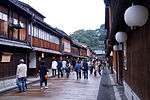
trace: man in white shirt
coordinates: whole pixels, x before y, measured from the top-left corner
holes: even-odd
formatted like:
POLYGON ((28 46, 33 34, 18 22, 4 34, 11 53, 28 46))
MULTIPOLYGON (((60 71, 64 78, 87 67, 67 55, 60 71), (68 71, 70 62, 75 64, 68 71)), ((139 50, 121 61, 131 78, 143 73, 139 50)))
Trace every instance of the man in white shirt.
POLYGON ((57 66, 58 64, 56 60, 53 60, 52 63, 52 76, 55 77, 56 76, 56 72, 57 66))
POLYGON ((26 84, 27 70, 27 66, 28 65, 24 64, 24 60, 22 59, 21 58, 19 62, 21 63, 18 65, 17 66, 16 76, 17 78, 17 83, 19 90, 19 92, 25 92, 26 90, 26 86, 27 88, 26 84))
POLYGON ((62 62, 62 70, 64 74, 66 69, 67 63, 64 59, 62 62))

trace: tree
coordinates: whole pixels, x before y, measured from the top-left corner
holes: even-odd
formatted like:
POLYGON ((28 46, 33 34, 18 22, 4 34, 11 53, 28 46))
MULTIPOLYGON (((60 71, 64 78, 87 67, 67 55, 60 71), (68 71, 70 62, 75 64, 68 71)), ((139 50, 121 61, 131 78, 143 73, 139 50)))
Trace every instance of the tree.
POLYGON ((79 41, 80 42, 88 45, 92 50, 103 49, 105 48, 104 43, 106 36, 106 32, 104 24, 102 25, 101 25, 100 29, 92 30, 83 30, 83 29, 75 31, 74 33, 69 36, 74 39, 79 41))

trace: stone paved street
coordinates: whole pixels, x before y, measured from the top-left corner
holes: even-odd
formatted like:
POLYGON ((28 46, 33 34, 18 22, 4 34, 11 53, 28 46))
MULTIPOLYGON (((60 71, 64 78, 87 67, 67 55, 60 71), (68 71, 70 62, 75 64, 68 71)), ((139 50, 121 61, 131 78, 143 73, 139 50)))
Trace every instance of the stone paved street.
POLYGON ((93 75, 89 75, 89 79, 87 80, 82 78, 81 80, 76 80, 75 73, 71 73, 71 74, 69 79, 65 78, 59 78, 61 79, 55 78, 50 78, 48 82, 48 89, 40 90, 39 83, 34 84, 29 86, 29 88, 27 92, 21 93, 17 93, 17 90, 14 91, 14 90, 8 93, 3 94, 0 98, 0 100, 96 100, 97 98, 99 88, 100 80, 101 79, 100 76, 94 77, 93 75))
POLYGON ((58 79, 57 77, 53 78, 49 78, 48 83, 48 89, 43 89, 41 90, 39 85, 40 85, 39 83, 35 83, 31 85, 28 86, 28 88, 27 92, 22 93, 18 93, 18 89, 7 92, 9 93, 4 93, 1 97, 0 95, 0 100, 127 100, 124 94, 123 86, 121 86, 117 85, 114 81, 114 74, 110 74, 110 71, 106 68, 102 71, 102 75, 101 76, 97 75, 95 78, 93 75, 89 75, 89 79, 83 79, 83 75, 81 79, 77 80, 76 79, 76 73, 74 72, 72 72, 68 80, 66 77, 60 78, 58 79))

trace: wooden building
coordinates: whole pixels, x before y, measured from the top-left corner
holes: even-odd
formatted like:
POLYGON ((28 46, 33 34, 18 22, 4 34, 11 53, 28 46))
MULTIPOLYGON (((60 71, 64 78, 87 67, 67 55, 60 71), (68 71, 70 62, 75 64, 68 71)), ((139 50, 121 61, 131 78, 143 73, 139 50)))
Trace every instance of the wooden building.
POLYGON ((37 75, 41 61, 45 61, 47 66, 51 69, 51 62, 54 57, 57 60, 60 56, 81 57, 87 57, 87 48, 81 45, 79 45, 75 43, 71 39, 66 33, 61 30, 52 27, 45 22, 44 21, 45 16, 44 16, 29 5, 20 1, 16 0, 0 0, 0 79, 3 79, 15 77, 17 65, 18 64, 20 59, 23 58, 28 67, 28 76, 33 76, 37 75))
POLYGON ((13 76, 16 74, 16 67, 19 61, 19 59, 23 58, 28 65, 29 60, 28 57, 29 57, 29 53, 31 49, 30 44, 30 40, 28 40, 28 24, 30 21, 29 16, 31 16, 30 13, 26 12, 25 9, 22 8, 21 5, 16 3, 16 1, 2 0, 0 2, 0 78, 5 78, 13 76))
POLYGON ((149 97, 150 91, 150 78, 149 80, 150 74, 150 61, 149 63, 150 55, 149 57, 150 51, 150 28, 149 30, 150 24, 150 18, 148 18, 148 20, 146 24, 140 27, 135 27, 137 28, 132 29, 125 24, 124 17, 125 10, 132 5, 132 3, 135 5, 142 5, 148 8, 148 12, 150 12, 150 1, 148 0, 122 0, 105 0, 106 8, 106 23, 105 23, 108 35, 107 34, 107 38, 109 42, 107 45, 107 56, 109 56, 111 50, 112 51, 114 52, 113 59, 113 64, 116 69, 118 73, 117 75, 118 79, 122 77, 119 76, 122 76, 123 81, 126 95, 129 100, 150 100, 150 95, 149 97), (112 46, 118 43, 115 40, 115 34, 119 31, 123 31, 127 33, 128 38, 124 46, 125 47, 124 51, 113 51, 112 46))
POLYGON ((40 65, 41 61, 44 61, 46 65, 47 65, 50 70, 51 66, 51 63, 53 58, 58 59, 60 57, 61 53, 61 39, 63 36, 52 27, 43 21, 45 17, 29 5, 22 2, 20 2, 24 7, 24 8, 29 9, 29 11, 32 15, 32 17, 31 21, 28 26, 29 30, 28 32, 29 34, 29 39, 31 42, 31 44, 32 52, 30 52, 29 59, 29 69, 28 71, 29 75, 37 75, 40 65))

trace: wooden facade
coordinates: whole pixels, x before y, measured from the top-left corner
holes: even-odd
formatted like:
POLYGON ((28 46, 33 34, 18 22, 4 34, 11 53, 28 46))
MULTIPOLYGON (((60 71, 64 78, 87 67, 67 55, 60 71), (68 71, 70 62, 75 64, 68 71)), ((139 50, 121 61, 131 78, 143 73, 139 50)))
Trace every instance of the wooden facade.
POLYGON ((32 42, 33 46, 36 47, 47 49, 53 50, 56 51, 60 51, 60 47, 59 44, 52 43, 45 40, 40 39, 35 37, 31 38, 33 39, 32 42))
POLYGON ((6 6, 4 6, 0 5, 0 37, 3 38, 11 40, 16 41, 27 43, 28 42, 27 39, 28 35, 27 31, 28 31, 27 25, 28 21, 26 17, 21 14, 21 13, 16 11, 13 9, 6 6))
POLYGON ((29 44, 30 46, 30 44, 27 38, 28 38, 28 29, 27 25, 29 21, 29 20, 26 14, 24 17, 24 13, 26 12, 22 12, 20 9, 16 10, 17 9, 10 4, 8 7, 8 3, 4 4, 0 4, 0 49, 0 79, 13 77, 14 76, 16 75, 16 70, 18 63, 20 59, 24 59, 27 66, 29 61, 28 56, 30 49, 29 44))
POLYGON ((129 34, 127 44, 127 71, 124 71, 124 78, 127 82, 138 95, 142 100, 149 100, 150 98, 149 94, 150 94, 150 62, 149 63, 150 55, 150 28, 149 30, 150 24, 150 19, 145 26, 137 29, 128 33, 129 34))
MULTIPOLYGON (((108 31, 108 39, 112 41, 114 43, 112 44, 117 44, 115 40, 114 42, 115 33, 118 31, 125 31, 127 34, 128 38, 126 42, 126 56, 127 62, 124 62, 124 57, 122 54, 124 53, 119 53, 119 51, 115 52, 114 59, 114 64, 118 72, 117 78, 118 77, 119 79, 118 75, 123 75, 123 80, 128 84, 131 89, 131 91, 135 93, 141 100, 150 100, 150 95, 149 97, 150 91, 150 78, 149 80, 150 74, 150 61, 149 63, 150 55, 149 57, 150 51, 150 28, 149 30, 150 24, 150 19, 148 19, 148 21, 144 26, 140 27, 136 27, 136 29, 131 30, 124 22, 124 13, 126 9, 130 6, 131 6, 132 2, 130 2, 127 0, 111 0, 110 4, 109 5, 110 10, 108 10, 111 15, 106 15, 110 17, 105 21, 107 21, 112 25, 107 26, 109 30, 108 31)), ((150 1, 148 0, 141 0, 143 1, 138 0, 134 0, 134 3, 137 4, 143 5, 148 8, 149 12, 150 10, 150 1)), ((129 94, 133 96, 132 98, 134 98, 134 96, 133 94, 129 94)), ((112 51, 112 48, 108 48, 111 49, 112 51)), ((128 92, 132 93, 129 91, 128 91, 128 92)), ((108 1, 110 0, 105 0, 108 1)))
POLYGON ((87 56, 87 49, 85 48, 81 48, 80 51, 80 56, 88 57, 87 56))
POLYGON ((79 56, 80 52, 79 53, 79 48, 74 46, 71 46, 71 51, 73 55, 79 56))
POLYGON ((51 68, 51 62, 54 56, 57 60, 60 56, 64 56, 63 53, 67 53, 72 57, 77 57, 81 56, 83 57, 87 56, 87 49, 79 45, 77 45, 73 43, 71 38, 64 32, 55 28, 51 27, 51 26, 44 22, 44 16, 34 9, 29 5, 17 0, 1 0, 4 2, 0 4, 0 57, 0 78, 4 79, 7 77, 14 77, 16 73, 16 70, 18 62, 21 58, 24 59, 28 67, 28 75, 34 76, 37 75, 38 71, 41 61, 45 61, 48 68, 51 68))

